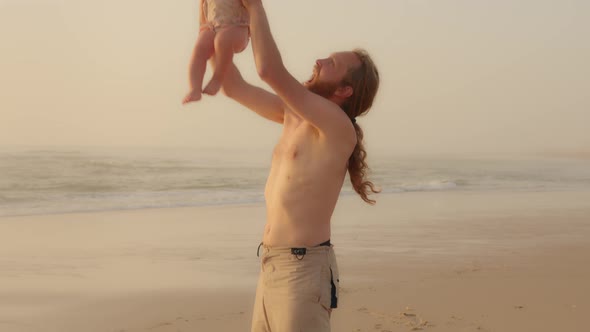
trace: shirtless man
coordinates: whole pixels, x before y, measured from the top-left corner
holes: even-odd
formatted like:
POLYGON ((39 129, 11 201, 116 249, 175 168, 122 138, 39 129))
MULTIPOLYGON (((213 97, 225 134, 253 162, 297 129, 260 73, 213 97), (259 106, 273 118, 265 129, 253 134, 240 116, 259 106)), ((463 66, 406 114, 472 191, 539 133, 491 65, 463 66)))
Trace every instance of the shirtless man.
POLYGON ((254 308, 251 332, 299 332, 330 331, 330 317, 332 309, 337 307, 339 280, 339 274, 333 247, 330 243, 330 222, 347 170, 355 191, 369 204, 375 203, 368 196, 369 191, 378 192, 370 181, 364 180, 366 168, 363 133, 355 118, 367 112, 371 106, 379 85, 378 72, 369 55, 363 50, 333 53, 328 57, 316 61, 312 77, 302 85, 285 68, 271 33, 261 0, 242 0, 250 15, 251 38, 258 75, 274 90, 274 94, 246 83, 233 63, 228 70, 222 87, 224 94, 268 119, 284 125, 282 135, 273 152, 271 168, 265 189, 267 220, 262 241, 261 268, 254 308))

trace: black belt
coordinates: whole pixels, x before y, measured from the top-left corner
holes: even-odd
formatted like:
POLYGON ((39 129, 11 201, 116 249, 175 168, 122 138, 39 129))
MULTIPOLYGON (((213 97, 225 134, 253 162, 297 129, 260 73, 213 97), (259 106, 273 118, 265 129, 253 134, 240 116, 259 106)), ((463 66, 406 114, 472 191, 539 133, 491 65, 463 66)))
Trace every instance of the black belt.
MULTIPOLYGON (((295 255, 299 259, 301 260, 306 253, 307 248, 290 248, 291 250, 291 254, 295 255), (298 257, 301 256, 301 258, 298 257)), ((328 240, 324 242, 314 247, 325 246, 331 246, 330 240, 328 240)), ((257 254, 258 258, 259 256, 259 251, 260 247, 264 244, 263 243, 262 241, 258 247, 257 254)))

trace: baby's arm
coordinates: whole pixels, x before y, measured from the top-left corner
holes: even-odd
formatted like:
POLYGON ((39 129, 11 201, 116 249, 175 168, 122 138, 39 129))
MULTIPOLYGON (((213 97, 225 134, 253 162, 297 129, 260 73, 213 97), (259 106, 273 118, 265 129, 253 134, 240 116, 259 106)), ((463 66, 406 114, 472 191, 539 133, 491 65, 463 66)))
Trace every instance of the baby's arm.
POLYGON ((204 1, 206 0, 200 0, 200 4, 199 8, 200 14, 199 25, 201 26, 206 23, 206 15, 204 12, 204 1))

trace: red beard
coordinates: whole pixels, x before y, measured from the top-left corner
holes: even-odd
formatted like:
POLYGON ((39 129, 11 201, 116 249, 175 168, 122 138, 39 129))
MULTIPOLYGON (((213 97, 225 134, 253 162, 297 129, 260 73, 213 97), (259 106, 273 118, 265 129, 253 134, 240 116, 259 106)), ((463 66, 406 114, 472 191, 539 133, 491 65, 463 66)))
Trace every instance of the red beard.
POLYGON ((328 83, 322 82, 315 80, 316 81, 309 82, 306 86, 308 90, 316 94, 328 99, 333 96, 335 92, 338 88, 341 85, 337 83, 328 83))

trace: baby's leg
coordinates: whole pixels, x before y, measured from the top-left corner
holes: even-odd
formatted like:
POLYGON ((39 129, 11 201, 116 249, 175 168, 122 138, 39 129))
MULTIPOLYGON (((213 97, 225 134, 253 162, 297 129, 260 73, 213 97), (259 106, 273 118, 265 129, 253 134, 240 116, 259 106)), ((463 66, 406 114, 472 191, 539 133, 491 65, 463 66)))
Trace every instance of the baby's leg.
POLYGON ((238 53, 242 51, 246 48, 248 41, 248 28, 240 26, 233 26, 219 29, 215 37, 215 50, 216 68, 210 81, 202 92, 211 95, 215 95, 219 90, 221 86, 225 72, 232 61, 234 53, 238 53))
POLYGON ((183 100, 183 104, 194 101, 197 101, 201 99, 201 92, 204 74, 206 69, 207 60, 213 55, 214 49, 214 43, 215 33, 209 29, 203 29, 199 34, 192 56, 189 72, 190 91, 183 100))

